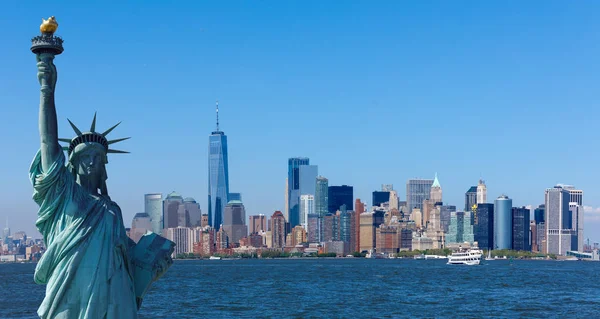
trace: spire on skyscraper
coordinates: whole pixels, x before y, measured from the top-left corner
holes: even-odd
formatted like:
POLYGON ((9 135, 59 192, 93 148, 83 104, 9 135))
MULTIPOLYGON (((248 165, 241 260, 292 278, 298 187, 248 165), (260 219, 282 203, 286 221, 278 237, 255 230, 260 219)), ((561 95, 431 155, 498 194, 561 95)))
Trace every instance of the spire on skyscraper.
POLYGON ((219 117, 218 119, 219 108, 218 99, 216 102, 216 131, 219 131, 219 117))
POLYGON ((440 187, 441 189, 441 186, 438 179, 437 175, 437 171, 435 174, 434 181, 431 187, 433 188, 436 187, 440 187))

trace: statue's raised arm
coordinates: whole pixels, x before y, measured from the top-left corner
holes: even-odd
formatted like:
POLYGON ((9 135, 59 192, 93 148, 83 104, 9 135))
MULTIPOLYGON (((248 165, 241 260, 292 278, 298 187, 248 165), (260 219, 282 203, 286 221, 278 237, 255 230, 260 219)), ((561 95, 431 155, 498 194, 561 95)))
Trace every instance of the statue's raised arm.
POLYGON ((61 154, 62 150, 58 141, 57 118, 54 95, 57 79, 57 71, 53 61, 54 55, 49 53, 36 54, 38 72, 37 74, 41 87, 39 113, 39 125, 41 162, 43 171, 47 171, 61 154))

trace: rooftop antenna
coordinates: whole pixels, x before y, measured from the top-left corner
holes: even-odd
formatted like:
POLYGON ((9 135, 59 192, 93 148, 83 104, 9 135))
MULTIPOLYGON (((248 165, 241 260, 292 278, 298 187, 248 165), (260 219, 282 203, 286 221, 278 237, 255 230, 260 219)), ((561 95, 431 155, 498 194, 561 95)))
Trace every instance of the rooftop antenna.
POLYGON ((219 131, 219 117, 218 119, 219 111, 219 104, 217 99, 216 104, 216 131, 219 131))

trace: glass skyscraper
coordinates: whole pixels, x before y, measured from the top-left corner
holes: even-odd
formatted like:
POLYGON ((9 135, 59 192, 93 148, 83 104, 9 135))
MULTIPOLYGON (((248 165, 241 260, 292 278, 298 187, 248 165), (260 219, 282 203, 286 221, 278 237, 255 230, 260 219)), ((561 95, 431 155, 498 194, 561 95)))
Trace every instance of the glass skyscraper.
POLYGON ((162 198, 162 194, 158 193, 144 195, 145 205, 145 211, 149 216, 151 220, 151 227, 152 232, 160 235, 162 233, 163 223, 163 212, 162 214, 163 207, 162 198))
POLYGON ((415 207, 423 211, 423 201, 429 199, 430 195, 431 188, 434 181, 430 179, 409 179, 406 184, 407 190, 407 199, 408 211, 411 212, 415 207))
POLYGON ((471 211, 473 206, 477 204, 477 186, 473 186, 469 188, 469 189, 465 194, 465 206, 464 210, 467 211, 471 211))
MULTIPOLYGON (((288 185, 287 189, 288 193, 288 210, 289 208, 288 216, 290 227, 291 229, 300 223, 300 177, 300 167, 304 165, 309 165, 309 159, 302 157, 295 158, 288 158, 288 185)), ((316 184, 316 179, 312 182, 316 184)))
POLYGON ((493 240, 494 249, 512 249, 512 201, 513 200, 504 195, 502 195, 495 200, 494 209, 494 242, 493 240))
POLYGON ((512 210, 512 223, 513 227, 512 234, 512 249, 519 251, 532 251, 529 243, 530 221, 530 210, 524 207, 519 208, 515 207, 512 210))
POLYGON ((227 144, 227 137, 223 132, 219 130, 218 113, 218 103, 217 106, 217 125, 216 129, 209 137, 208 186, 208 213, 209 225, 218 230, 223 221, 223 215, 225 207, 229 201, 228 151, 227 144))
POLYGON ((353 193, 353 186, 343 185, 341 186, 328 186, 328 209, 329 213, 335 214, 337 210, 340 210, 341 205, 346 205, 346 210, 353 210, 353 200, 354 202, 353 193))
POLYGON ((477 208, 475 212, 474 225, 475 241, 477 241, 480 249, 484 249, 488 250, 490 249, 494 249, 493 239, 494 241, 494 205, 487 203, 481 203, 477 204, 477 208))

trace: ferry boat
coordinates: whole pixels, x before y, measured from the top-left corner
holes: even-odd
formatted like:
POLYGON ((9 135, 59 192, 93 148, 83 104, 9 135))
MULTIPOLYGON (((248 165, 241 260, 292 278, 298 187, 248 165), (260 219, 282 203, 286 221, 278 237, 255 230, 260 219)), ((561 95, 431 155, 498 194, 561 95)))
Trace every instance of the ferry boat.
POLYGON ((456 265, 478 265, 480 264, 483 253, 482 251, 475 247, 474 248, 463 250, 452 254, 449 258, 447 264, 456 265))

